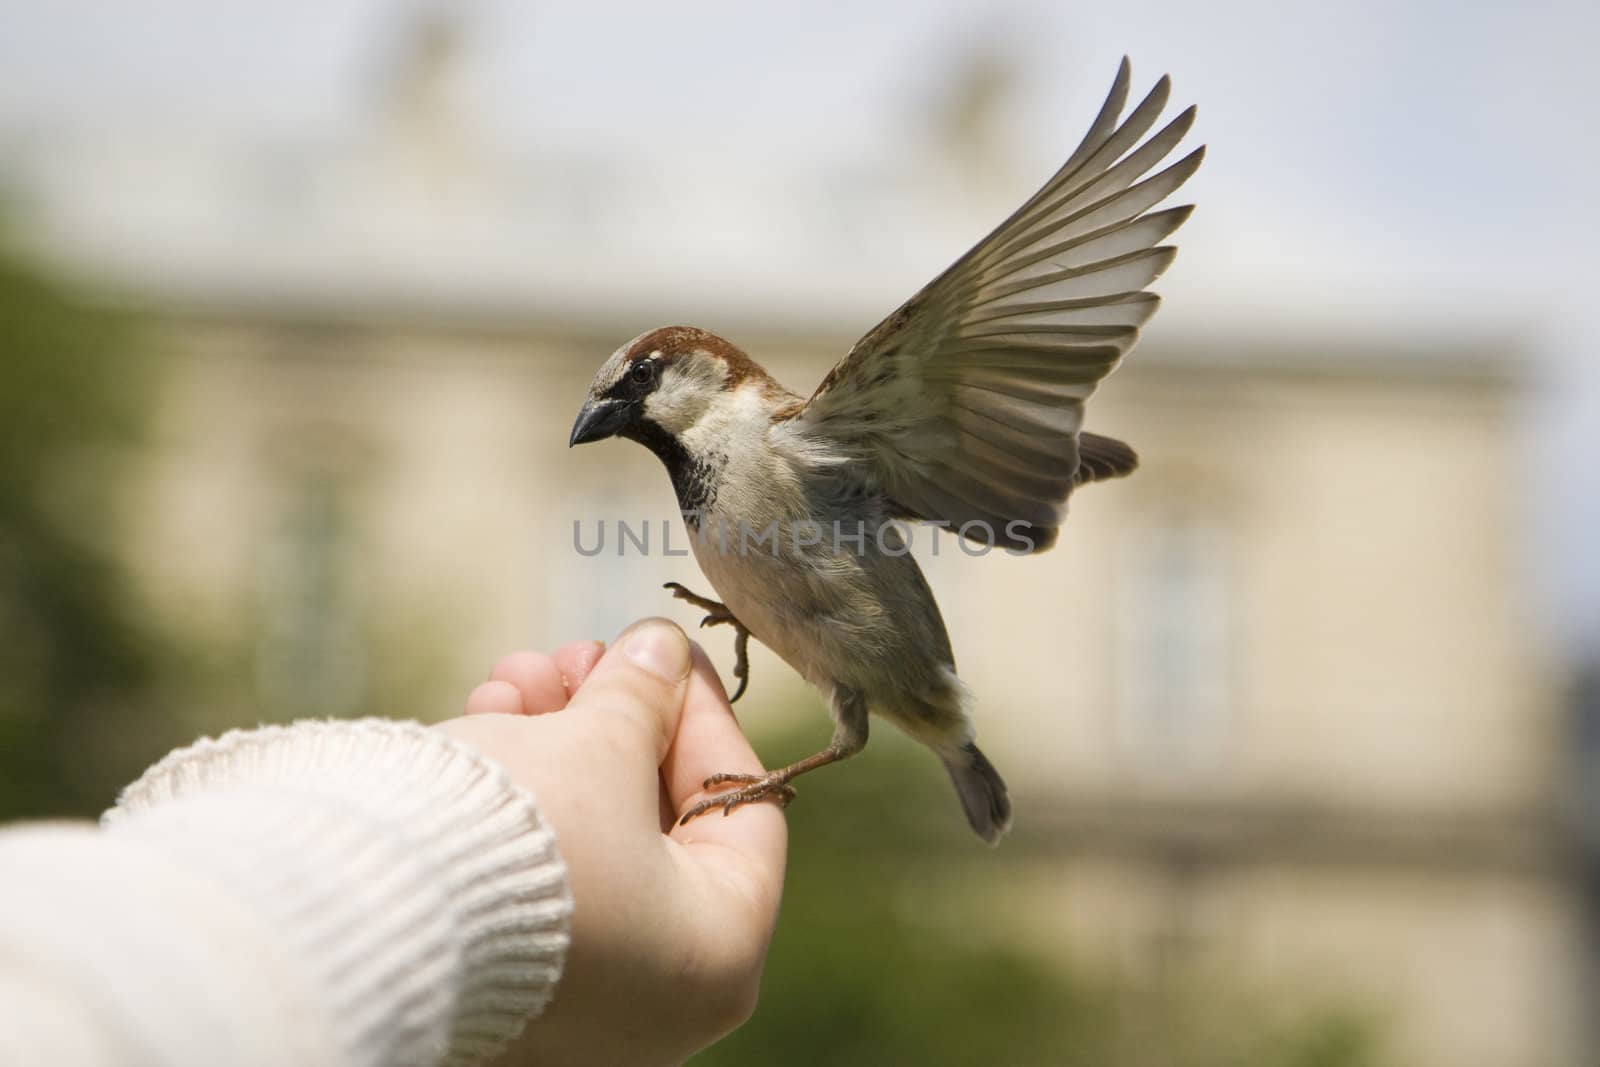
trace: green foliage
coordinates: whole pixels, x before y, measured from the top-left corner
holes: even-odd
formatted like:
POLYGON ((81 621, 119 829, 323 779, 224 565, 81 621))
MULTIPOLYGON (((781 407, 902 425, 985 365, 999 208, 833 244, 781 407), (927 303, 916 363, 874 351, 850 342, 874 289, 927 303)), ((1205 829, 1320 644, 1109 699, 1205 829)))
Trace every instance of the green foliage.
MULTIPOLYGON (((1019 863, 1039 863, 1038 843, 1015 837, 991 851, 970 836, 942 772, 924 752, 884 731, 855 763, 806 777, 790 810, 791 854, 783 911, 766 969, 760 1005, 752 1022, 694 1060, 698 1067, 901 1064, 1117 1067, 1369 1067, 1377 1062, 1377 1032, 1362 1015, 1331 1011, 1280 1017, 1267 1002, 1231 991, 1225 982, 1193 981, 1147 989, 1072 967, 1018 942, 1018 916, 996 916, 992 909, 1019 863)), ((784 739, 760 747, 774 761, 804 752, 806 741, 784 739)))
POLYGON ((161 656, 127 595, 110 543, 118 526, 116 497, 125 459, 139 442, 149 369, 125 323, 75 302, 70 293, 0 245, 0 816, 92 814, 108 804, 118 786, 173 741, 174 727, 153 709, 161 656))

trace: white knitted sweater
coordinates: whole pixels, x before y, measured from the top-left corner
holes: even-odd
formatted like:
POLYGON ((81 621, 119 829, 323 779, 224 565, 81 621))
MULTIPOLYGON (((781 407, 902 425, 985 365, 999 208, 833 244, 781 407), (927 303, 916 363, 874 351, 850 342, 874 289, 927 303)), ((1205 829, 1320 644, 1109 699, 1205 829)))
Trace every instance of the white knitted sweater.
POLYGON ((571 909, 564 868, 532 797, 471 748, 415 723, 368 721, 307 723, 232 733, 170 754, 127 789, 99 826, 67 823, 22 825, 0 832, 0 1065, 280 1066, 477 1064, 500 1049, 549 1001, 564 962, 571 909))

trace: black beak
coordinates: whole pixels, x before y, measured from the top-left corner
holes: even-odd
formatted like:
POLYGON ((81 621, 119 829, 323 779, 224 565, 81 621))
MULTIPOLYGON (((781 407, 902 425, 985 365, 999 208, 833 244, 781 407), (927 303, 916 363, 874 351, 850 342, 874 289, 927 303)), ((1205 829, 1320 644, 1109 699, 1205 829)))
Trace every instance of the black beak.
POLYGON ((569 447, 607 438, 613 436, 626 426, 631 418, 630 405, 620 400, 608 398, 588 400, 580 409, 569 439, 569 447))

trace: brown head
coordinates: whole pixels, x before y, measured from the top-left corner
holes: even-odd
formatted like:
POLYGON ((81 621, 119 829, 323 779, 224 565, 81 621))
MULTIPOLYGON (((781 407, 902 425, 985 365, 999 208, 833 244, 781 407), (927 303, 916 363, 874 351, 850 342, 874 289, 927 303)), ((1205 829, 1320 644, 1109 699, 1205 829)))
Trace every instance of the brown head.
POLYGON ((771 378, 741 350, 716 335, 690 326, 666 326, 648 332, 620 347, 598 370, 571 432, 568 446, 618 436, 647 442, 664 434, 675 438, 696 423, 717 397, 755 379, 766 385, 771 378))

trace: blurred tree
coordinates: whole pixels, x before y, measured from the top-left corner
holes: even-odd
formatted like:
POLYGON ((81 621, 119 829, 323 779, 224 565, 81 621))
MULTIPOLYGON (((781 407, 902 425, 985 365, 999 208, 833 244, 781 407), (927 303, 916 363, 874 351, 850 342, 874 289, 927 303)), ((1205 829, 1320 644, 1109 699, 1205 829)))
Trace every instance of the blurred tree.
POLYGON ((155 696, 162 656, 137 614, 110 546, 118 526, 117 488, 140 439, 152 365, 136 345, 129 324, 84 304, 0 240, 0 819, 31 815, 93 814, 109 804, 117 788, 178 738, 178 724, 158 712, 155 696))
MULTIPOLYGON (((761 1002, 752 1022, 694 1060, 696 1067, 911 1064, 1082 1067, 1368 1067, 1377 1063, 1378 1031, 1366 1016, 1339 1008, 1282 1014, 1273 1005, 1231 990, 1225 976, 1150 990, 1072 969, 1008 939, 987 906, 1033 845, 1017 836, 992 853, 971 840, 941 772, 916 747, 883 735, 848 768, 807 778, 790 810, 791 850, 783 911, 764 976, 761 1002)), ((807 748, 802 740, 760 745, 769 756, 807 748)))

